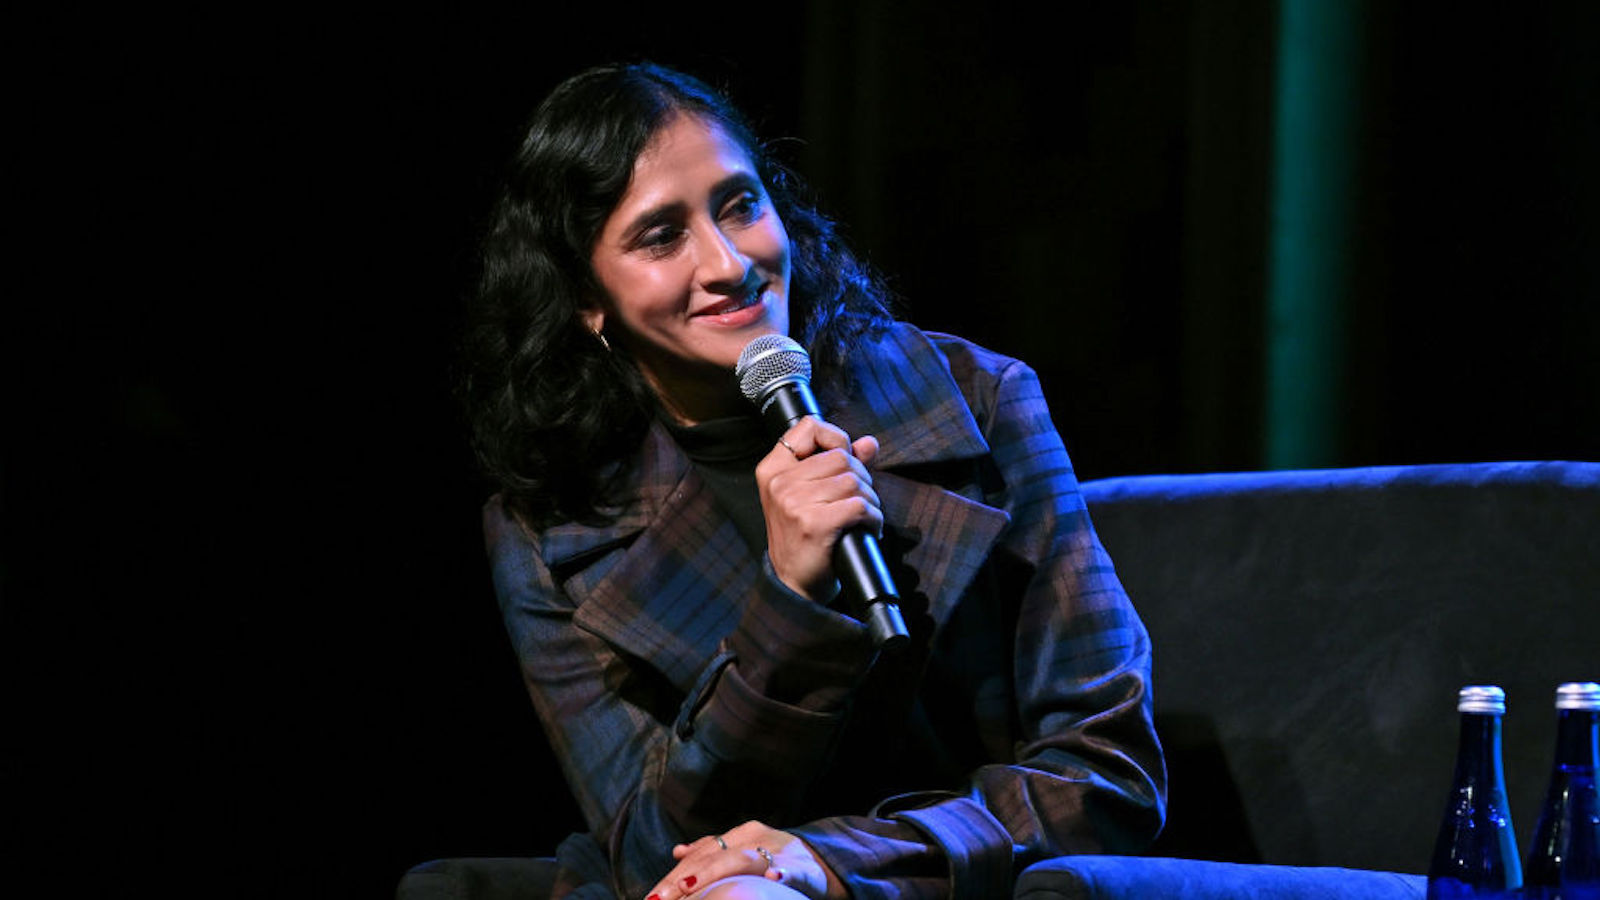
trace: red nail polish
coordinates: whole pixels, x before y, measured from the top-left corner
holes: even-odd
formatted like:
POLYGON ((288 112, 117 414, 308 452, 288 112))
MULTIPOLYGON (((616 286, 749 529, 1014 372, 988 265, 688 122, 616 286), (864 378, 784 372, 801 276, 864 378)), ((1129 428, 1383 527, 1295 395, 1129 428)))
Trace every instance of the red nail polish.
POLYGON ((659 895, 653 893, 646 898, 646 900, 661 900, 659 895))
POLYGON ((697 882, 697 876, 691 875, 684 878, 684 884, 686 888, 693 889, 697 882))

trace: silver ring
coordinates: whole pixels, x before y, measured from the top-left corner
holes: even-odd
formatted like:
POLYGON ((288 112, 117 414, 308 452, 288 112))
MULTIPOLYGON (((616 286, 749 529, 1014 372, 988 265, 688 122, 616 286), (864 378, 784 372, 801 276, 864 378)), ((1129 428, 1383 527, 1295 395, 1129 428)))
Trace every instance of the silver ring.
POLYGON ((774 863, 774 858, 772 854, 763 847, 755 847, 755 852, 763 858, 768 869, 772 868, 774 863))
POLYGON ((798 459, 798 455, 794 448, 790 445, 787 442, 782 436, 778 440, 779 443, 791 452, 791 455, 798 459))
POLYGON ((728 846, 722 836, 718 835, 713 835, 712 838, 722 850, 727 850, 728 846))

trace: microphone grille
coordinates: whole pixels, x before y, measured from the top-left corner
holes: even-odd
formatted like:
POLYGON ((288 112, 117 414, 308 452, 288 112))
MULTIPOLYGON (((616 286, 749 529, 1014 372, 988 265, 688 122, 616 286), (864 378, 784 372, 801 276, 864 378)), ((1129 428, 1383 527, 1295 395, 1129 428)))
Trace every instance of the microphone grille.
POLYGON ((782 334, 764 334, 750 341, 742 351, 735 367, 742 393, 753 403, 759 404, 762 398, 778 385, 794 381, 809 382, 812 370, 808 354, 802 346, 792 339, 782 334))

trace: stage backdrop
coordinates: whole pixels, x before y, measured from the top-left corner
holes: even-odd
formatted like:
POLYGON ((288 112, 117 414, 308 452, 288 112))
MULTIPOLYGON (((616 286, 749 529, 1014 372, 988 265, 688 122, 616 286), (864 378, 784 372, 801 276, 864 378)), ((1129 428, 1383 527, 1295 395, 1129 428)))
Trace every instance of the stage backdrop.
POLYGON ((451 396, 451 338, 498 173, 534 103, 564 75, 603 60, 656 58, 728 87, 897 290, 906 317, 1027 359, 1038 369, 1081 477, 1320 465, 1600 457, 1599 228, 1594 4, 1556 3, 1514 10, 1352 4, 1333 21, 1296 2, 1069 4, 1038 18, 949 3, 839 2, 756 8, 602 5, 518 14, 136 13, 20 18, 5 36, 20 124, 10 189, 22 231, 7 302, 4 584, 8 792, 29 837, 14 852, 76 885, 164 883, 167 891, 244 896, 384 896, 405 867, 435 856, 546 854, 574 822, 496 617, 477 526, 483 498, 451 396))

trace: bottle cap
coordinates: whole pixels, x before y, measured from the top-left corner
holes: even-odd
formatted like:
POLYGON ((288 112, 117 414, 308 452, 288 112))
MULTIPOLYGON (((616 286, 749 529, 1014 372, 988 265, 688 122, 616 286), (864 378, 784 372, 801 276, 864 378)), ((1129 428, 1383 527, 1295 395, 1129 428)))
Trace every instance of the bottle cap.
POLYGON ((1600 683, 1590 682, 1571 682, 1560 685, 1556 692, 1556 709, 1561 710, 1574 710, 1591 711, 1600 710, 1600 683))
POLYGON ((1491 685, 1464 686, 1459 692, 1458 712, 1497 715, 1503 715, 1506 710, 1504 691, 1500 687, 1491 685))

